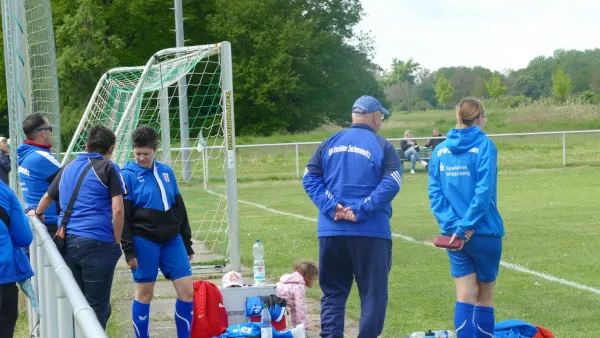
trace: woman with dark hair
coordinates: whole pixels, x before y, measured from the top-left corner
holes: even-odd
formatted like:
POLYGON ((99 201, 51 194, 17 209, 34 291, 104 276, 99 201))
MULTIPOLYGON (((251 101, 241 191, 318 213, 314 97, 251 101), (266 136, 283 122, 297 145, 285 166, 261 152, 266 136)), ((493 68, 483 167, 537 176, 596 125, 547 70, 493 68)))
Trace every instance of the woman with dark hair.
POLYGON ((88 130, 88 134, 85 153, 78 154, 76 158, 61 169, 37 207, 35 212, 43 221, 44 213, 53 201, 57 201, 61 210, 58 216, 59 233, 65 233, 65 242, 63 256, 80 288, 104 329, 110 315, 110 296, 115 267, 122 254, 120 244, 124 213, 123 206, 123 197, 126 193, 119 167, 110 161, 116 139, 115 134, 109 129, 99 124, 88 130))
POLYGON ((450 261, 451 274, 455 279, 457 299, 454 316, 454 320, 457 338, 484 338, 493 336, 494 323, 493 292, 499 269, 504 231, 503 221, 497 209, 497 151, 495 145, 483 132, 487 116, 480 101, 465 97, 457 106, 457 126, 447 134, 447 139, 438 146, 432 155, 429 165, 429 196, 431 209, 440 226, 442 235, 451 236, 450 243, 460 239, 462 243, 457 250, 447 250, 450 261))
POLYGON ((133 132, 132 140, 135 162, 128 162, 123 169, 124 178, 130 193, 125 200, 125 222, 123 236, 123 249, 127 263, 131 268, 135 285, 135 299, 132 306, 132 316, 136 338, 148 338, 150 305, 159 268, 166 278, 172 280, 178 297, 175 306, 175 320, 178 338, 189 338, 193 314, 193 282, 190 261, 193 257, 190 225, 184 203, 177 184, 174 172, 168 165, 154 160, 158 144, 158 132, 149 126, 140 126, 133 132))

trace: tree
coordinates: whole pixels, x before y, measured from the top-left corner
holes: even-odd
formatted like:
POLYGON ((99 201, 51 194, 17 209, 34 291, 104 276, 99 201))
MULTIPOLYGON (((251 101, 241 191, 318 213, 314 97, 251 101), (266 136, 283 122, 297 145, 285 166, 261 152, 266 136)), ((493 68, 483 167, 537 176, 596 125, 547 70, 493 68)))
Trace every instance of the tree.
POLYGON ((62 0, 76 6, 57 6, 57 10, 68 8, 72 12, 62 12, 59 23, 56 27, 57 65, 60 94, 62 128, 61 135, 63 144, 68 144, 79 122, 80 118, 97 83, 103 73, 119 64, 119 59, 112 54, 123 47, 122 41, 116 36, 107 34, 108 27, 104 18, 102 6, 91 0, 62 0))
POLYGON ((417 71, 421 69, 420 64, 416 62, 411 58, 407 62, 394 58, 392 64, 392 71, 390 75, 389 84, 400 84, 406 82, 408 86, 408 111, 412 110, 411 109, 411 105, 410 92, 411 85, 414 85, 417 75, 417 71))
POLYGON ((500 74, 494 74, 494 75, 488 82, 487 80, 485 84, 489 94, 492 98, 496 99, 505 94, 507 90, 507 86, 503 85, 502 82, 502 78, 500 74))
POLYGON ((446 110, 446 105, 454 93, 454 89, 452 83, 442 74, 440 74, 439 78, 435 87, 436 97, 439 103, 443 104, 446 110))
POLYGON ((215 12, 207 16, 206 26, 216 42, 226 40, 232 42, 233 70, 235 81, 236 131, 242 134, 259 135, 268 135, 275 132, 300 132, 309 131, 328 122, 344 123, 350 121, 350 105, 361 95, 369 94, 383 99, 383 92, 376 78, 377 69, 369 60, 369 52, 372 41, 367 37, 354 35, 352 28, 360 20, 362 9, 359 0, 344 0, 330 1, 304 0, 285 2, 277 0, 239 0, 235 1, 217 1, 215 12), (358 45, 351 45, 346 42, 358 38, 358 45))
POLYGON ((563 66, 559 65, 558 69, 552 76, 552 81, 553 97, 559 102, 565 102, 569 95, 571 91, 571 81, 569 76, 564 70, 563 66))

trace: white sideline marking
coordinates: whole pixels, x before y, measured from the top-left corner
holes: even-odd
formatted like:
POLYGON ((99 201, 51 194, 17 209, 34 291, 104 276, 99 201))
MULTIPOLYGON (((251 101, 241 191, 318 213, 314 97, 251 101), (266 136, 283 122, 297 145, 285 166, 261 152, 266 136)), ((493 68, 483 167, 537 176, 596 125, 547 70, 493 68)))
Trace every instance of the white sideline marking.
MULTIPOLYGON (((574 288, 591 292, 596 294, 600 294, 600 289, 595 288, 582 284, 574 282, 547 274, 538 272, 516 264, 501 261, 500 265, 506 268, 516 271, 532 275, 553 282, 574 288)), ((312 218, 301 215, 285 212, 267 207, 263 205, 238 199, 239 203, 245 204, 259 208, 276 214, 293 217, 299 219, 316 222, 317 218, 312 218)), ((406 235, 396 233, 392 233, 392 237, 397 237, 409 242, 421 244, 428 246, 435 247, 432 242, 421 241, 406 235)), ((209 190, 206 191, 212 194, 222 196, 224 196, 209 190)))

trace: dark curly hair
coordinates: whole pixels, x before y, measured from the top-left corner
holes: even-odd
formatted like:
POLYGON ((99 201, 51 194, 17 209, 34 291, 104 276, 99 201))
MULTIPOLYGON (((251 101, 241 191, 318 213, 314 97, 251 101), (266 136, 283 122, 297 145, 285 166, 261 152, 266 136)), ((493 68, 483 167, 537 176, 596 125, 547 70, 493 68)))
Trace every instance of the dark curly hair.
POLYGON ((91 153, 97 153, 103 155, 107 155, 111 147, 115 146, 116 137, 113 131, 104 126, 100 125, 96 125, 88 130, 87 141, 87 151, 91 153))
POLYGON ((147 125, 141 125, 135 129, 132 135, 132 145, 134 148, 139 147, 148 147, 156 150, 158 146, 158 132, 153 128, 147 125))

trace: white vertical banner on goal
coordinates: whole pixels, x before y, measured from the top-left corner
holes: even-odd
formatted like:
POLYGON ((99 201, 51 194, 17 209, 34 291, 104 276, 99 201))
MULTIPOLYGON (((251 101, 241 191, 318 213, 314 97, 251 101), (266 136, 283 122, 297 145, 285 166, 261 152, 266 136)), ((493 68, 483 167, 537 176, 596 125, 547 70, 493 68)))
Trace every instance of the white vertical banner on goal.
POLYGON ((229 90, 224 90, 224 107, 225 133, 227 156, 227 165, 228 169, 235 169, 235 150, 233 146, 233 129, 232 112, 231 114, 232 106, 232 92, 229 90))

